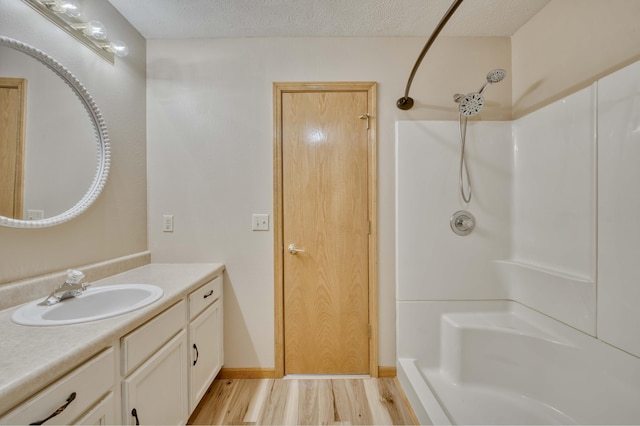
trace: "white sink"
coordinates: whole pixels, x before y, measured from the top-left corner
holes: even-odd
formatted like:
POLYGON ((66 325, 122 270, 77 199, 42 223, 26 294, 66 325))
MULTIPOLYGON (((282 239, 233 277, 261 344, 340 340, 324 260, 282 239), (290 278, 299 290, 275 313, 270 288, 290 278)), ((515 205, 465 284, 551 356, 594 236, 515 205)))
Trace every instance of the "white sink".
POLYGON ((130 312, 148 305, 159 299, 163 293, 162 289, 154 285, 142 284, 121 284, 99 287, 90 287, 79 296, 69 298, 50 306, 42 306, 38 305, 44 297, 29 303, 16 310, 12 316, 12 321, 18 324, 33 326, 47 326, 72 324, 88 322, 115 316, 130 312))

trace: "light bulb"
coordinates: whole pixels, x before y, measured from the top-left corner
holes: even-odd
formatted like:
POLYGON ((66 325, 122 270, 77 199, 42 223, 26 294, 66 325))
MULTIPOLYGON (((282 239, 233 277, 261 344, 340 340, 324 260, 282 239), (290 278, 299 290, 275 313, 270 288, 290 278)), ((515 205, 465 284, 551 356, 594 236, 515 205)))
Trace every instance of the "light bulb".
POLYGON ((107 35, 106 28, 101 22, 94 20, 88 22, 83 30, 86 35, 94 38, 98 40, 102 40, 106 39, 107 35))
POLYGON ((65 14, 70 17, 74 18, 78 18, 80 15, 80 9, 78 4, 76 0, 41 0, 41 3, 48 7, 54 12, 60 14, 65 14))
POLYGON ((60 9, 68 16, 73 18, 77 18, 81 15, 80 10, 77 0, 60 0, 58 4, 59 9, 60 9))
POLYGON ((109 50, 111 50, 116 56, 120 57, 124 57, 128 55, 129 53, 129 49, 127 45, 123 42, 121 41, 114 41, 110 43, 109 50))

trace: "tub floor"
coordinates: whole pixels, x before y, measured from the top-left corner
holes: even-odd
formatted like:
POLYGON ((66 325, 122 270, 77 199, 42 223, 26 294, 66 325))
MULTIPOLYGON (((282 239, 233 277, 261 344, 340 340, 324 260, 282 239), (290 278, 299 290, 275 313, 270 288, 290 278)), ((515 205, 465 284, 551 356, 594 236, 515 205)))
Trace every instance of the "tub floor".
POLYGON ((398 378, 421 424, 512 424, 516 425, 535 424, 631 424, 640 425, 640 360, 608 344, 516 302, 472 301, 448 302, 428 301, 398 304, 398 378))
POLYGON ((522 395, 492 387, 470 384, 457 384, 452 382, 437 369, 418 369, 442 407, 446 407, 445 412, 452 424, 467 424, 518 425, 541 424, 549 425, 558 424, 577 424, 574 420, 553 407, 522 395))

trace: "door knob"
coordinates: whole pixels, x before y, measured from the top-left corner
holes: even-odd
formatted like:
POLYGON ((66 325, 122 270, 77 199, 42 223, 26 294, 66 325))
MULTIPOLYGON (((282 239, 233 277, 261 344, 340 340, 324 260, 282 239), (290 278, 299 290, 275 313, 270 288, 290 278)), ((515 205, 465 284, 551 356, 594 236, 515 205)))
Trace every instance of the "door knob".
POLYGON ((301 249, 297 249, 295 245, 296 244, 291 244, 288 246, 288 250, 290 254, 295 255, 299 253, 304 253, 305 251, 301 249))

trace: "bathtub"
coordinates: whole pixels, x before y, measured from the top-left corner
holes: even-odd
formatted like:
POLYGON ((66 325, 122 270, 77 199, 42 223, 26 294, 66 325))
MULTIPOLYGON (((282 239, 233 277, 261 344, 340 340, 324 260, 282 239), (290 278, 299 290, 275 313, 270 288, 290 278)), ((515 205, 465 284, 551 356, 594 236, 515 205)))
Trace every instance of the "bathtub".
POLYGON ((505 301, 470 301, 466 302, 398 302, 398 378, 419 420, 425 424, 640 424, 640 359, 515 302, 505 301))

